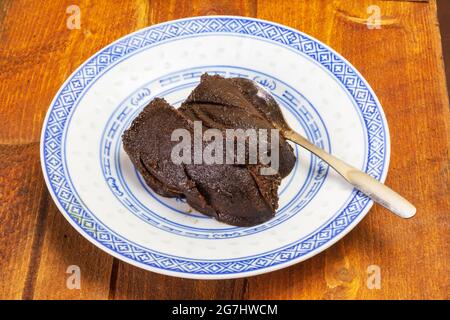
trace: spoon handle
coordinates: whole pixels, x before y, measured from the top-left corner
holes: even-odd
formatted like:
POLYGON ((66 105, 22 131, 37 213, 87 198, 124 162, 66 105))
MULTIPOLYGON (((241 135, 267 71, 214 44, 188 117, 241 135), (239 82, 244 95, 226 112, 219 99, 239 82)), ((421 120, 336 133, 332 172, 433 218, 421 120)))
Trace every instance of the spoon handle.
POLYGON ((410 218, 414 216, 416 212, 416 208, 404 198, 397 193, 374 178, 350 165, 319 148, 297 133, 291 130, 284 132, 285 137, 308 150, 326 162, 332 167, 352 185, 375 201, 402 218, 410 218))

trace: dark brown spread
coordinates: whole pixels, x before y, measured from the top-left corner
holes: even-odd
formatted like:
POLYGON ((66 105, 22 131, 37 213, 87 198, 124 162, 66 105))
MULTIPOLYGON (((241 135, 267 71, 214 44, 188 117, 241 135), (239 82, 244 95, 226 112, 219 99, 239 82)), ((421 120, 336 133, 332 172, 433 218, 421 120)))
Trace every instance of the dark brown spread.
POLYGON ((172 149, 179 141, 171 141, 172 132, 176 129, 185 129, 194 134, 194 121, 202 121, 203 129, 213 128, 221 130, 230 129, 273 129, 272 124, 264 117, 265 103, 276 103, 272 97, 262 96, 252 81, 238 78, 223 78, 219 76, 210 76, 205 74, 198 85, 179 109, 172 108, 164 99, 156 98, 148 104, 122 136, 125 150, 147 184, 157 193, 166 197, 184 197, 193 208, 220 221, 237 226, 250 226, 262 223, 273 217, 278 206, 277 190, 282 178, 288 175, 294 166, 296 159, 291 147, 280 134, 279 149, 279 172, 272 175, 260 175, 261 164, 193 164, 175 164, 171 159, 172 149))

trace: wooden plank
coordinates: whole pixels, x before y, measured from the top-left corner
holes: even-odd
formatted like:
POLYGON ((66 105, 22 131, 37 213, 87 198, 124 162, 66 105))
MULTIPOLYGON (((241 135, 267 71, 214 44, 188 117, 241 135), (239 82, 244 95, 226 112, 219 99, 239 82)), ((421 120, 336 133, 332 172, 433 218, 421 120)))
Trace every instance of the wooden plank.
POLYGON ((447 216, 449 211, 448 168, 450 130, 448 97, 446 90, 435 1, 426 2, 361 0, 357 2, 340 0, 276 1, 174 1, 80 1, 81 30, 69 30, 66 26, 66 9, 73 1, 7 1, 0 2, 0 111, 3 117, 0 129, 0 222, 0 298, 187 299, 192 298, 213 299, 266 298, 281 299, 342 299, 448 298, 447 216), (148 25, 177 18, 210 14, 227 14, 253 16, 285 24, 305 32, 328 44, 354 64, 372 86, 383 104, 390 125, 392 148, 391 163, 387 183, 413 201, 418 207, 417 217, 408 221, 400 220, 378 206, 371 210, 368 217, 338 244, 309 260, 286 269, 251 278, 221 281, 184 280, 150 273, 114 259, 92 245, 74 230, 57 210, 47 192, 40 172, 38 143, 42 121, 51 100, 61 84, 76 67, 98 50, 117 38, 148 25), (366 25, 368 5, 380 6, 382 17, 382 29, 369 30, 366 25), (68 265, 79 265, 81 270, 81 290, 69 290, 66 286, 68 265), (371 265, 381 266, 381 290, 367 288, 367 268, 371 265))
MULTIPOLYGON (((2 84, 0 88, 2 123, 0 130, 0 146, 9 152, 0 154, 0 159, 3 170, 1 175, 4 179, 0 207, 5 220, 0 227, 1 232, 10 236, 4 242, 7 247, 1 249, 2 267, 1 295, 6 298, 75 297, 108 297, 109 289, 109 275, 112 264, 112 258, 103 254, 79 236, 57 211, 49 197, 40 172, 38 144, 42 122, 51 100, 61 84, 76 67, 93 53, 116 38, 130 31, 125 22, 116 34, 111 30, 105 38, 106 22, 103 29, 96 29, 69 30, 66 26, 66 9, 72 2, 56 2, 2 1, 0 7, 0 21, 2 25, 0 29, 0 80, 2 84), (105 267, 105 272, 97 275, 98 269, 85 274, 84 287, 76 292, 67 290, 61 293, 61 288, 65 286, 67 275, 65 271, 69 262, 74 264, 105 267), (89 279, 104 277, 103 281, 90 283, 89 279), (69 252, 67 261, 61 257, 65 250, 69 252), (46 234, 49 220, 51 224, 50 234, 46 234), (70 257, 79 255, 83 253, 79 260, 70 257), (21 193, 12 193, 16 188, 21 193), (3 272, 3 264, 8 272, 3 272), (67 239, 62 240, 67 233, 67 239), (102 295, 97 294, 103 290, 102 295)), ((88 4, 81 4, 82 12, 88 12, 88 4)), ((111 25, 123 23, 125 20, 116 19, 111 25)), ((85 21, 96 20, 95 16, 86 16, 85 21)))
POLYGON ((49 200, 45 192, 46 188, 41 177, 37 143, 32 143, 20 146, 0 144, 0 236, 1 240, 0 245, 0 299, 21 299, 24 292, 32 290, 33 284, 33 271, 30 265, 35 264, 39 257, 39 251, 41 247, 46 217, 46 210, 49 200), (36 195, 31 197, 30 194, 36 195))
POLYGON ((96 247, 83 237, 72 227, 69 224, 53 203, 49 207, 45 238, 43 242, 38 265, 33 267, 36 273, 33 289, 27 297, 35 299, 107 299, 109 295, 112 264, 113 264, 113 258, 96 247), (67 284, 69 277, 73 275, 73 266, 80 269, 80 288, 73 287, 67 284))
POLYGON ((122 262, 118 262, 117 279, 110 296, 111 299, 200 299, 211 300, 224 299, 241 299, 245 297, 246 279, 211 281, 183 279, 165 276, 143 270, 129 265, 122 262))

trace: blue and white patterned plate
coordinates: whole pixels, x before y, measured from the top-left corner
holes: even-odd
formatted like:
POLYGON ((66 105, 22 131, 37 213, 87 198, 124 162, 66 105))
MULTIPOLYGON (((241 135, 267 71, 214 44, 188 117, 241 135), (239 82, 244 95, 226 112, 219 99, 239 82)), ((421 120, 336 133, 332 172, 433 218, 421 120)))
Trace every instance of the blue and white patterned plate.
POLYGON ((279 209, 275 218, 261 225, 247 228, 235 227, 220 223, 189 208, 183 199, 170 199, 158 196, 145 185, 123 150, 120 137, 132 120, 151 99, 160 95, 177 107, 199 81, 200 75, 205 72, 231 77, 251 78, 267 88, 278 101, 291 126, 323 148, 384 182, 387 171, 390 151, 388 127, 381 106, 371 88, 350 63, 324 44, 298 31, 272 22, 240 17, 210 16, 171 21, 144 29, 120 39, 94 55, 71 75, 58 92, 51 105, 44 123, 41 142, 42 167, 48 187, 58 207, 70 223, 85 237, 101 249, 122 260, 151 271, 174 276, 205 279, 250 276, 282 268, 304 260, 324 250, 346 234, 365 216, 372 204, 370 200, 347 184, 320 160, 301 148, 294 146, 298 161, 291 175, 284 179, 280 191, 279 209))

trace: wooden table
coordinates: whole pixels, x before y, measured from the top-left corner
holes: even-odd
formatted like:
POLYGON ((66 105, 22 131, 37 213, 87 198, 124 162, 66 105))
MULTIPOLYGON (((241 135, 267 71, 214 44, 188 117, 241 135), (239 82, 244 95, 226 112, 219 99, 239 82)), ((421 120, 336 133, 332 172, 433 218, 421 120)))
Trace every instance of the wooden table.
POLYGON ((398 299, 449 298, 448 216, 449 212, 449 107, 435 2, 340 0, 270 1, 266 0, 226 1, 77 1, 81 10, 81 30, 69 30, 66 25, 66 8, 76 1, 38 1, 2 0, 0 7, 0 298, 15 299, 250 299, 398 299), (40 168, 39 145, 41 126, 49 104, 62 83, 84 60, 115 39, 141 28, 160 22, 183 17, 214 14, 242 15, 266 19, 290 26, 309 34, 334 48, 355 65, 375 90, 385 110, 390 128, 392 148, 391 162, 387 184, 400 192, 418 207, 417 217, 408 221, 399 219, 379 206, 374 206, 370 213, 349 235, 329 249, 309 260, 286 269, 255 277, 222 281, 201 281, 178 279, 144 271, 113 258, 92 245, 74 230, 59 212, 48 193, 40 168), (368 6, 374 4, 380 6, 382 17, 381 29, 369 30, 365 24, 368 6), (78 265, 81 269, 81 289, 66 289, 68 265, 78 265), (367 284, 367 267, 376 264, 381 267, 381 289, 368 289, 367 284))

